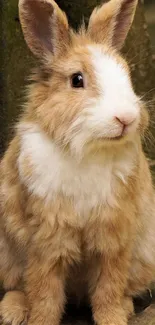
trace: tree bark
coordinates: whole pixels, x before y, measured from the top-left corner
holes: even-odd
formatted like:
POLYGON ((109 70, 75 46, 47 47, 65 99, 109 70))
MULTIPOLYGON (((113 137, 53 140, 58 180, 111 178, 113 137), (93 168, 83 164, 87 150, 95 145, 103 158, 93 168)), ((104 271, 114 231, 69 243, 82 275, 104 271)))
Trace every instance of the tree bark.
POLYGON ((1 47, 0 51, 1 73, 1 77, 0 81, 2 90, 0 96, 0 146, 0 156, 4 152, 8 140, 9 140, 12 133, 12 127, 20 111, 20 104, 21 104, 24 86, 26 83, 26 79, 28 75, 34 60, 25 43, 23 37, 18 17, 18 0, 11 0, 9 1, 1 0, 0 10, 1 16, 2 34, 1 32, 0 45, 1 47))

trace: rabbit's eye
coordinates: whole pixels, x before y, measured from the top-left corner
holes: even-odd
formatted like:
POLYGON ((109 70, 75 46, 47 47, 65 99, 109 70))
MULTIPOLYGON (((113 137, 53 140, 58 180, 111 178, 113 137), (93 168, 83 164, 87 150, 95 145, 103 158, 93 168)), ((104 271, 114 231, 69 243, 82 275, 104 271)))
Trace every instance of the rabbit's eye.
POLYGON ((83 76, 81 73, 76 73, 72 75, 71 79, 71 83, 72 87, 77 88, 82 88, 84 87, 84 83, 83 76))

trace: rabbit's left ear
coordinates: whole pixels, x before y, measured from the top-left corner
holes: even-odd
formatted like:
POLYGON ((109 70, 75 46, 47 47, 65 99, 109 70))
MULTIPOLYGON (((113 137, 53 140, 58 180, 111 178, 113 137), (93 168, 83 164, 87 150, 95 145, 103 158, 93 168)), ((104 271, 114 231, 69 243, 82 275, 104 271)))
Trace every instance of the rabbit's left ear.
POLYGON ((90 18, 88 28, 88 32, 92 39, 96 42, 101 43, 105 43, 119 50, 121 49, 123 45, 133 21, 138 0, 111 0, 100 7, 95 9, 92 14, 90 18))
POLYGON ((69 30, 68 21, 66 16, 58 6, 54 0, 19 0, 19 15, 22 28, 25 39, 27 44, 34 55, 42 59, 49 53, 55 55, 60 51, 65 51, 65 47, 69 41, 69 30))

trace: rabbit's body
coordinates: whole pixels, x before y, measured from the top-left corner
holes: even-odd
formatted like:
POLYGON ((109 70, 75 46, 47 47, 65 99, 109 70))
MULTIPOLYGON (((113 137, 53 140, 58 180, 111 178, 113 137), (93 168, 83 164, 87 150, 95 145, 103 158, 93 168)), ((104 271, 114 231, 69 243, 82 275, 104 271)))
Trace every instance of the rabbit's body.
MULTIPOLYGON (((59 52, 52 60, 48 50, 45 56, 46 64, 34 77, 34 81, 28 92, 28 101, 16 130, 16 134, 4 156, 0 168, 0 213, 1 217, 0 250, 0 276, 5 288, 8 292, 1 303, 1 312, 4 324, 9 322, 13 325, 19 325, 23 319, 27 320, 28 309, 30 309, 29 325, 58 325, 65 305, 66 297, 76 297, 77 302, 87 298, 92 305, 94 318, 98 325, 126 325, 128 316, 132 309, 132 296, 148 288, 154 277, 155 269, 155 226, 154 209, 155 205, 154 192, 148 164, 142 149, 141 138, 148 122, 147 112, 143 104, 133 91, 126 62, 110 46, 95 43, 93 37, 99 37, 98 22, 102 16, 102 8, 93 13, 87 32, 82 31, 79 35, 72 33, 68 35, 67 19, 54 2, 38 0, 21 0, 20 13, 23 28, 29 45, 36 55, 42 52, 45 45, 50 48, 52 38, 46 42, 50 32, 51 16, 54 8, 57 19, 55 39, 60 38, 58 47, 53 49, 59 52), (34 26, 31 20, 31 9, 36 20, 43 21, 46 32, 42 40, 44 28, 37 33, 38 24, 34 26), (34 32, 36 43, 31 37, 34 32)), ((122 8, 119 1, 113 0, 104 6, 106 14, 110 13, 109 22, 112 20, 111 12, 120 10, 126 19, 133 11, 136 1, 122 0, 122 8), (127 16, 123 14, 127 7, 127 16)), ((105 29, 110 25, 105 18, 105 29)), ((116 32, 116 41, 120 42, 116 32)))
MULTIPOLYGON (((1 164, 2 186, 1 184, 2 194, 3 212, 1 218, 3 233, 1 237, 1 270, 3 270, 2 279, 7 290, 20 287, 26 277, 25 268, 29 263, 36 289, 35 295, 38 294, 40 283, 37 273, 40 266, 42 253, 47 260, 47 266, 44 260, 45 273, 60 260, 64 257, 64 273, 67 277, 67 295, 73 297, 79 302, 89 296, 89 291, 96 286, 100 273, 102 253, 106 264, 109 255, 114 257, 114 263, 118 263, 118 255, 127 244, 132 253, 128 261, 132 260, 129 273, 126 273, 126 295, 132 296, 146 289, 153 279, 155 267, 154 204, 154 196, 148 164, 142 150, 140 143, 129 146, 123 149, 118 147, 116 151, 107 149, 106 153, 95 153, 80 164, 68 157, 68 153, 63 154, 35 125, 23 122, 19 128, 18 134, 11 144, 1 164), (22 202, 23 213, 19 202, 22 202), (27 183, 26 187, 21 184, 27 183), (16 205, 17 196, 19 201, 16 205)), ((121 274, 114 273, 112 287, 120 278, 121 283, 121 274)), ((122 261, 120 270, 125 276, 125 269, 128 265, 122 261)), ((28 287, 31 291, 31 282, 28 287)))

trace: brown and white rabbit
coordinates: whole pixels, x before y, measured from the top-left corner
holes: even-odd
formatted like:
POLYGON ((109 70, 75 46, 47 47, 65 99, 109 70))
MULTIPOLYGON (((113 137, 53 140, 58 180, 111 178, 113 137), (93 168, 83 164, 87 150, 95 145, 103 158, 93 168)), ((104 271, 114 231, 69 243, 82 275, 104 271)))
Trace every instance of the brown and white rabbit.
POLYGON ((58 325, 61 319, 67 297, 77 296, 78 300, 86 295, 92 307, 95 322, 99 325, 126 325, 129 313, 132 309, 132 296, 146 289, 154 279, 155 271, 155 204, 154 193, 148 164, 142 149, 141 138, 148 124, 148 115, 144 105, 134 92, 127 63, 119 53, 132 22, 138 0, 111 0, 92 12, 87 29, 82 27, 78 34, 70 29, 65 15, 53 0, 19 0, 20 19, 25 39, 30 49, 41 61, 41 66, 35 74, 33 82, 28 91, 28 99, 16 130, 16 134, 1 162, 0 173, 1 182, 0 189, 1 208, 0 213, 0 277, 7 292, 0 306, 3 324, 21 325, 28 321, 28 325, 58 325))

